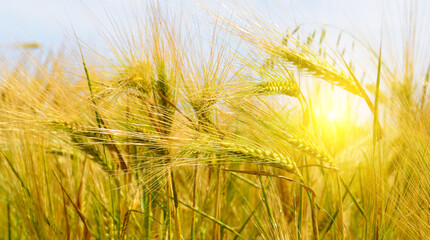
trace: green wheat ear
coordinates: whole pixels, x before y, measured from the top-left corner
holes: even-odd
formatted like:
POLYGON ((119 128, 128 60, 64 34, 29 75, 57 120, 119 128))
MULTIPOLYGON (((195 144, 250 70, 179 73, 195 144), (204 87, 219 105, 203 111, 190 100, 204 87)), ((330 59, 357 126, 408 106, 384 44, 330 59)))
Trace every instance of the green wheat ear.
POLYGON ((175 110, 172 105, 174 101, 174 91, 171 85, 173 80, 168 74, 165 63, 164 61, 160 60, 156 66, 156 74, 154 80, 154 87, 157 105, 161 115, 159 120, 162 127, 162 131, 165 135, 169 135, 170 133, 173 122, 173 117, 175 110))
POLYGON ((307 154, 314 158, 322 161, 327 163, 331 165, 334 165, 334 161, 332 156, 319 146, 303 138, 298 137, 288 133, 286 135, 286 141, 296 150, 307 154))
POLYGON ((97 144, 93 144, 93 142, 102 142, 98 133, 93 129, 88 128, 77 124, 76 123, 62 120, 50 120, 49 123, 56 129, 64 131, 70 135, 72 145, 84 153, 88 154, 91 158, 92 161, 101 166, 103 170, 108 171, 113 170, 111 164, 104 159, 103 154, 99 149, 97 144))
POLYGON ((289 63, 297 67, 299 70, 307 72, 312 75, 319 78, 327 81, 337 86, 342 88, 351 93, 362 97, 362 94, 354 79, 341 70, 337 69, 330 64, 324 59, 319 57, 305 46, 300 47, 306 49, 306 54, 301 50, 284 46, 273 49, 273 54, 283 59, 289 63))
POLYGON ((283 169, 287 171, 293 172, 296 170, 296 166, 294 162, 288 156, 278 153, 272 151, 257 149, 259 148, 252 148, 244 145, 231 143, 227 142, 221 142, 219 145, 224 148, 230 153, 231 153, 247 157, 254 158, 260 160, 262 164, 269 165, 283 169))

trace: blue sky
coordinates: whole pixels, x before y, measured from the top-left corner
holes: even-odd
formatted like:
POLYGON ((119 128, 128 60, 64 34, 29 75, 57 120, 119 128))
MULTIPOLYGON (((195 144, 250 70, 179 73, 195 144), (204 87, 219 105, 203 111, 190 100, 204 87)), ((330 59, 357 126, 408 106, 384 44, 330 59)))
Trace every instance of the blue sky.
MULTIPOLYGON (((88 41, 98 36, 94 29, 94 23, 91 14, 104 21, 104 12, 101 1, 90 0, 85 2, 64 0, 22 0, 12 1, 0 0, 5 2, 0 9, 0 44, 6 45, 16 42, 38 42, 45 46, 58 46, 59 44, 67 42, 67 38, 70 38, 72 32, 72 27, 74 28, 79 37, 88 41)), ((106 1, 107 9, 117 9, 120 5, 118 0, 115 5, 114 1, 106 1)))
MULTIPOLYGON (((207 16, 197 5, 209 6, 215 8, 239 9, 238 5, 245 8, 249 7, 258 14, 277 25, 284 31, 288 27, 292 27, 294 22, 298 24, 305 24, 311 27, 331 26, 354 33, 359 37, 369 40, 377 45, 379 41, 382 19, 384 23, 384 32, 391 41, 395 40, 391 49, 389 54, 396 55, 402 54, 394 49, 400 49, 404 20, 403 16, 405 3, 413 0, 159 0, 163 4, 167 4, 175 11, 181 12, 187 18, 193 21, 207 16)), ((127 7, 136 3, 142 5, 149 0, 15 0, 0 0, 0 50, 9 49, 17 42, 39 42, 46 50, 56 49, 63 44, 76 44, 72 30, 88 45, 99 50, 106 46, 105 41, 99 31, 101 25, 109 26, 109 19, 132 19, 125 14, 127 7)), ((423 36, 419 36, 420 44, 425 46, 430 40, 430 1, 426 0, 417 0, 420 4, 417 13, 421 28, 416 30, 423 36)), ((421 58, 427 58, 430 54, 430 47, 425 47, 421 58)))
MULTIPOLYGON (((38 42, 44 45, 57 45, 66 41, 66 36, 71 36, 72 25, 79 37, 90 43, 98 44, 97 40, 99 36, 95 29, 94 19, 96 18, 102 22, 107 21, 106 10, 114 16, 123 16, 124 5, 138 0, 110 0, 106 1, 98 0, 77 1, 63 0, 17 0, 13 1, 1 0, 0 13, 0 44, 4 46, 16 42, 38 42)), ((298 22, 325 24, 335 25, 342 28, 351 30, 357 18, 361 18, 360 23, 361 27, 373 28, 373 32, 378 24, 372 24, 380 20, 378 4, 371 0, 350 1, 338 0, 300 0, 281 1, 277 2, 286 2, 287 11, 296 18, 298 22)), ((198 8, 189 0, 168 0, 168 4, 177 9, 182 7, 184 12, 190 14, 198 14, 198 8)), ((251 2, 262 12, 275 12, 286 15, 277 11, 276 1, 259 0, 251 2)), ((201 4, 210 3, 214 7, 214 1, 200 1, 201 4)), ((230 3, 233 1, 218 1, 222 3, 230 3)))

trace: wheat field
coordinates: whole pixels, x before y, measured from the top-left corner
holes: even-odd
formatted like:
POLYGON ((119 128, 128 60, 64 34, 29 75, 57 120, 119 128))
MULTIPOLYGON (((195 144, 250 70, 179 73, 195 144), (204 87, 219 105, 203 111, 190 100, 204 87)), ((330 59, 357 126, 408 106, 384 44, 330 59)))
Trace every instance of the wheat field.
POLYGON ((35 52, 36 44, 21 44, 12 56, 0 51, 0 239, 257 239, 430 239, 430 106, 428 85, 430 69, 429 34, 420 35, 419 31, 429 33, 425 14, 419 14, 426 1, 402 1, 405 26, 400 36, 389 37, 390 31, 381 23, 381 35, 372 40, 328 26, 300 25, 275 25, 244 6, 238 11, 202 5, 200 11, 210 19, 202 23, 181 21, 185 17, 161 1, 146 1, 138 5, 141 11, 130 11, 134 21, 126 23, 112 18, 113 30, 101 32, 110 50, 102 53, 72 34, 70 45, 57 50, 35 52), (401 45, 390 44, 398 40, 401 45))

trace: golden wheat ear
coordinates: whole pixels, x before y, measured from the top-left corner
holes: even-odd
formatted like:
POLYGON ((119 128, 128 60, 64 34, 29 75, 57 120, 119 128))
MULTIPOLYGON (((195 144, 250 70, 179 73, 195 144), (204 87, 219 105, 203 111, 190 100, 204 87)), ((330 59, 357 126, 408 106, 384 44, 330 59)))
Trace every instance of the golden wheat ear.
POLYGON ((262 82, 255 84, 255 93, 258 94, 271 95, 282 94, 294 97, 297 97, 300 92, 299 88, 298 88, 297 84, 292 83, 292 82, 280 80, 276 81, 265 82, 262 82))
MULTIPOLYGON (((250 86, 250 90, 250 94, 255 95, 279 95, 277 94, 285 95, 293 97, 298 97, 300 93, 300 88, 294 75, 288 70, 283 61, 278 58, 270 57, 261 64, 257 60, 244 63, 252 70, 252 74, 246 75, 242 78, 246 79, 244 84, 250 86), (256 75, 258 79, 252 76, 252 75, 256 75)), ((241 88, 242 86, 240 83, 239 85, 241 88)), ((249 88, 245 87, 244 90, 249 88)))

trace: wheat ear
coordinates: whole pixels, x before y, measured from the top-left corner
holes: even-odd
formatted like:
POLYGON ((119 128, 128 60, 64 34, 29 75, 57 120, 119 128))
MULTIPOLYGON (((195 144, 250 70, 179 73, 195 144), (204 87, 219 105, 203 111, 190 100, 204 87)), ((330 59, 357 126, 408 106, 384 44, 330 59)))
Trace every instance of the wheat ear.
POLYGON ((242 156, 254 158, 262 161, 262 165, 263 164, 271 165, 292 172, 296 171, 296 166, 294 162, 288 156, 278 153, 266 150, 257 149, 242 145, 227 142, 223 142, 219 144, 224 148, 230 153, 237 154, 242 156))
POLYGON ((296 97, 299 95, 300 91, 298 87, 294 82, 290 81, 280 80, 276 80, 278 81, 263 82, 257 83, 255 86, 255 93, 269 95, 282 94, 294 97, 296 97))
POLYGON ((291 134, 287 133, 286 136, 286 140, 295 150, 303 152, 317 159, 330 164, 330 165, 334 165, 334 161, 331 155, 324 150, 320 147, 313 143, 302 138, 295 136, 291 134))
POLYGON ((356 95, 363 96, 360 90, 357 86, 353 78, 349 76, 341 70, 335 68, 330 64, 326 60, 319 58, 309 50, 307 50, 308 54, 304 54, 303 51, 286 47, 279 47, 274 50, 274 55, 278 56, 285 60, 289 63, 295 66, 300 70, 305 71, 311 74, 316 77, 323 79, 356 95))
MULTIPOLYGON (((71 135, 71 140, 79 150, 86 153, 92 157, 92 161, 98 164, 106 171, 112 170, 112 168, 105 160, 97 146, 93 144, 89 144, 88 139, 96 139, 96 141, 101 141, 97 135, 93 130, 89 129, 72 122, 60 120, 51 120, 48 122, 56 128, 62 129, 71 135)), ((109 146, 111 145, 106 145, 109 146)))

